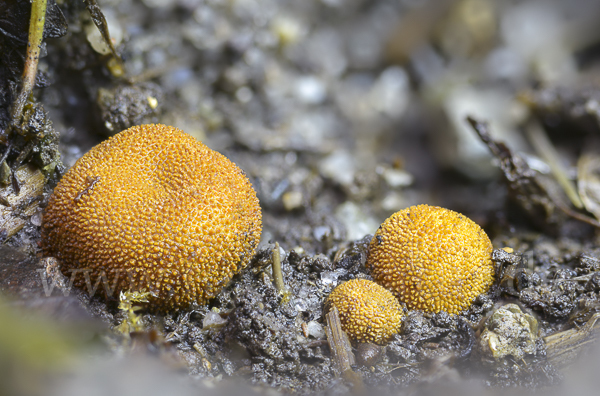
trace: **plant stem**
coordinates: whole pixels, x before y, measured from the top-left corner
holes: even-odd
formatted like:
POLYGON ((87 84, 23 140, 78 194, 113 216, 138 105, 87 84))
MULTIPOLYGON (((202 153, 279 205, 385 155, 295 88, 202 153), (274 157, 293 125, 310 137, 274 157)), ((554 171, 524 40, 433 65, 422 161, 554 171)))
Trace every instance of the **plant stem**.
POLYGON ((35 80, 37 71, 40 52, 40 48, 42 43, 47 5, 47 0, 33 0, 32 4, 29 29, 28 45, 26 59, 22 79, 22 85, 18 97, 14 100, 11 115, 13 129, 20 121, 25 105, 35 84, 35 80))

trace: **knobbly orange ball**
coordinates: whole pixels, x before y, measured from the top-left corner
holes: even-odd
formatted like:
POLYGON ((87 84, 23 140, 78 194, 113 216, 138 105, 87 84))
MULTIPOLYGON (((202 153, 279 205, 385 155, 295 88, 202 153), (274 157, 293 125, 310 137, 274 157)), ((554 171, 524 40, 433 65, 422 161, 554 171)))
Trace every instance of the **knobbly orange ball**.
POLYGON ((164 310, 178 309, 204 303, 216 295, 225 284, 250 261, 261 236, 261 211, 256 194, 244 172, 224 156, 210 149, 179 129, 163 125, 142 125, 127 129, 93 148, 76 162, 56 187, 43 216, 42 245, 44 253, 60 259, 63 273, 68 276, 75 272, 75 285, 84 288, 98 284, 97 293, 118 299, 120 291, 138 291, 144 289, 152 293, 151 306, 164 310))
POLYGON ((394 293, 396 297, 410 309, 417 309, 429 312, 445 311, 451 314, 456 314, 469 307, 479 294, 487 292, 494 280, 494 265, 491 258, 493 247, 487 235, 476 223, 459 213, 439 207, 426 205, 420 205, 407 208, 394 214, 381 225, 370 244, 366 265, 375 281, 394 293))
POLYGON ((338 309, 342 329, 347 333, 350 338, 359 342, 369 342, 379 344, 383 344, 399 331, 403 314, 403 309, 392 293, 383 287, 371 281, 363 279, 353 279, 337 286, 331 293, 325 303, 325 312, 335 307, 338 309))

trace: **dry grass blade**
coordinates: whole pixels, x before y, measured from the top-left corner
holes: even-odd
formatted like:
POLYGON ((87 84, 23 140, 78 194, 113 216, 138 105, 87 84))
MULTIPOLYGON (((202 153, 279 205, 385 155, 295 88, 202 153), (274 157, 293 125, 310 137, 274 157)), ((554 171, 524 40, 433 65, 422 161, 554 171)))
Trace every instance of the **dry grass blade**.
POLYGON ((527 128, 527 132, 530 140, 535 149, 548 164, 556 180, 575 207, 581 209, 584 207, 573 182, 569 178, 564 168, 561 164, 560 157, 554 146, 540 126, 536 123, 527 128))
POLYGON ((571 363, 577 358, 584 347, 589 346, 596 341, 595 336, 600 328, 600 313, 595 313, 582 328, 575 328, 553 334, 544 338, 546 344, 548 361, 557 367, 565 367, 571 363))

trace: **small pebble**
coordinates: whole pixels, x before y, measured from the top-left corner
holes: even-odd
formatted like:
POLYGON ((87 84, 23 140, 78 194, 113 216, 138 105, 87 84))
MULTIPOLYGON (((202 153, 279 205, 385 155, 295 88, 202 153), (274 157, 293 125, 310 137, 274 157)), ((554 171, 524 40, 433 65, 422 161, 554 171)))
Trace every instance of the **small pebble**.
POLYGON ((282 199, 283 204, 285 209, 289 211, 302 207, 303 199, 302 193, 299 191, 291 191, 283 194, 282 199))
POLYGON ((205 316, 203 320, 203 329, 218 327, 224 325, 227 321, 228 320, 222 318, 218 313, 213 311, 209 311, 205 316))

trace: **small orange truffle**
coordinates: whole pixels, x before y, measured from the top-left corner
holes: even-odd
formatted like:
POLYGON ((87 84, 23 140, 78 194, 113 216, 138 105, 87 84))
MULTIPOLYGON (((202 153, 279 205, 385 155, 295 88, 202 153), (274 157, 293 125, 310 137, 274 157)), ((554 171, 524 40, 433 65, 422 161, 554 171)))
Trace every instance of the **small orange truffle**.
POLYGON ((150 304, 159 311, 186 308, 193 304, 203 304, 218 293, 225 284, 250 261, 261 236, 261 211, 256 194, 244 172, 222 155, 210 149, 179 129, 163 125, 143 125, 127 129, 91 149, 66 173, 55 189, 43 216, 42 245, 44 253, 60 259, 63 273, 68 276, 75 272, 75 285, 89 290, 98 285, 96 292, 108 297, 118 298, 121 291, 149 290, 152 294, 150 304))
POLYGON ((493 247, 487 235, 476 223, 459 213, 439 207, 426 205, 419 205, 407 208, 394 214, 382 224, 371 241, 366 266, 376 282, 393 292, 400 302, 405 303, 409 309, 415 309, 431 312, 445 311, 451 314, 456 314, 469 307, 477 296, 488 291, 494 280, 495 269, 491 257, 493 247))
POLYGON ((342 327, 350 338, 359 342, 369 342, 377 344, 383 344, 399 331, 401 324, 403 313, 402 307, 391 292, 383 287, 371 281, 363 279, 353 279, 337 286, 329 296, 325 304, 325 312, 329 311, 334 305, 338 310, 342 327))

